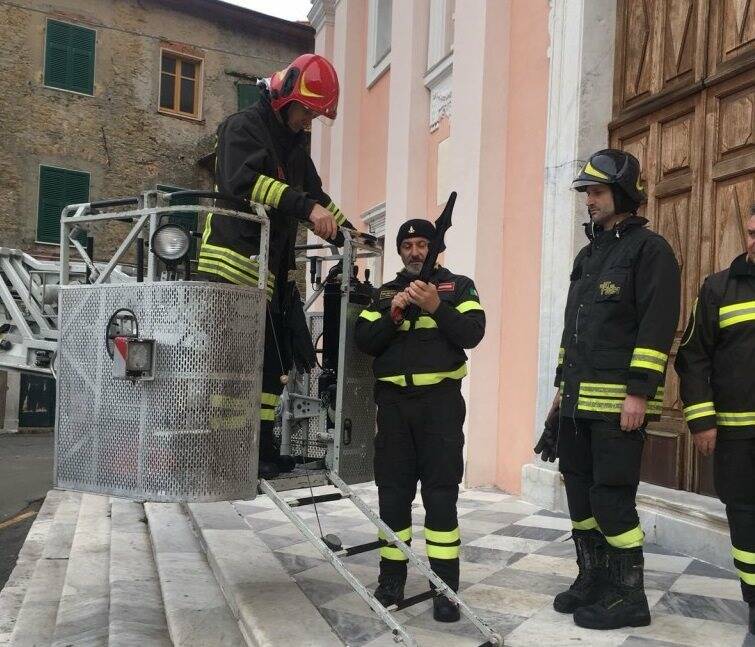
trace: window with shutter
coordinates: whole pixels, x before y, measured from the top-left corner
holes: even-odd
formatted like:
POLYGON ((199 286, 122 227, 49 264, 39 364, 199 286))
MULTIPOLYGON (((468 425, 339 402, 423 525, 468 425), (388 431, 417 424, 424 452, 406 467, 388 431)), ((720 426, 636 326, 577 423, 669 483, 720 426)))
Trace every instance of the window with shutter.
POLYGON ((257 85, 252 83, 239 83, 237 86, 238 110, 240 111, 256 103, 260 96, 260 91, 257 85))
POLYGON ((39 180, 38 212, 36 241, 40 242, 60 244, 60 219, 63 208, 70 204, 89 202, 89 193, 90 177, 88 173, 84 172, 45 166, 41 166, 39 180))
POLYGON ((93 96, 95 55, 95 38, 96 34, 95 30, 53 20, 47 20, 46 36, 44 84, 49 87, 67 90, 93 96))

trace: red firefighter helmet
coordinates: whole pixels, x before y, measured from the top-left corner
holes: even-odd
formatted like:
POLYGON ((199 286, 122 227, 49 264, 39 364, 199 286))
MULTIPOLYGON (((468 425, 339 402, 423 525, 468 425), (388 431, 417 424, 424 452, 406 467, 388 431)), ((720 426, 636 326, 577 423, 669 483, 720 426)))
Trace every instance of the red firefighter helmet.
POLYGON ((335 119, 339 93, 339 83, 335 69, 329 61, 321 56, 314 54, 303 54, 298 57, 285 69, 274 73, 270 81, 271 104, 274 110, 278 111, 293 101, 297 101, 313 112, 331 119, 335 119))

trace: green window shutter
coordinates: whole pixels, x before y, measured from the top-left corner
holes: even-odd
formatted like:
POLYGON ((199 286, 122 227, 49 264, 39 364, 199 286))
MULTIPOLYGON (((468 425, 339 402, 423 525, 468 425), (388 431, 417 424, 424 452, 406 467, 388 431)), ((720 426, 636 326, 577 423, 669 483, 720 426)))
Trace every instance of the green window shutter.
POLYGON ((45 85, 92 95, 93 91, 95 52, 95 31, 90 29, 48 19, 47 24, 45 59, 45 85))
MULTIPOLYGON (((163 217, 160 224, 177 224, 182 226, 190 231, 197 231, 198 225, 198 214, 194 212, 176 212, 163 217)), ((172 206, 181 205, 194 205, 198 204, 198 198, 182 197, 171 202, 172 206)), ((187 190, 182 188, 159 184, 155 186, 157 190, 171 193, 173 192, 187 190)), ((190 244, 190 249, 189 258, 197 260, 197 239, 192 236, 190 244)))
POLYGON ((90 178, 88 173, 52 167, 42 166, 40 170, 37 229, 37 240, 41 242, 60 243, 60 218, 63 208, 69 204, 84 203, 89 202, 89 188, 90 178))
POLYGON ((240 111, 256 103, 260 96, 260 90, 256 84, 247 83, 243 84, 237 84, 238 110, 240 111))

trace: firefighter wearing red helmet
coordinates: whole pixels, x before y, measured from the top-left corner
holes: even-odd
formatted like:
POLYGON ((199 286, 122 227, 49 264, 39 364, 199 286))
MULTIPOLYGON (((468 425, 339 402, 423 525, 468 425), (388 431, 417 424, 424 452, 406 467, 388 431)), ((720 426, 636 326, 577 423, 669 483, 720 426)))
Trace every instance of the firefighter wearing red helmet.
POLYGON ((315 54, 305 54, 300 56, 286 69, 275 73, 270 80, 270 93, 272 109, 280 111, 293 102, 297 102, 312 113, 332 119, 336 118, 337 103, 339 96, 339 84, 335 69, 327 59, 315 54))
MULTIPOLYGON (((306 148, 306 132, 315 117, 335 118, 340 86, 335 69, 329 61, 315 53, 298 56, 287 68, 274 74, 268 85, 261 83, 261 97, 257 103, 225 119, 217 129, 215 176, 216 191, 268 206, 270 240, 268 258, 268 303, 261 408, 259 474, 261 478, 272 478, 293 468, 293 459, 280 456, 273 437, 275 411, 283 387, 281 379, 294 362, 305 371, 312 368, 314 356, 310 339, 301 339, 304 333, 295 321, 301 321, 301 299, 293 282, 288 282, 288 271, 294 268, 294 248, 299 224, 304 224, 320 237, 339 245, 344 242, 339 227, 353 227, 323 189, 321 180, 306 148)), ((211 213, 206 220, 200 249, 198 270, 206 280, 256 286, 259 268, 257 259, 260 249, 260 228, 257 224, 211 213)))

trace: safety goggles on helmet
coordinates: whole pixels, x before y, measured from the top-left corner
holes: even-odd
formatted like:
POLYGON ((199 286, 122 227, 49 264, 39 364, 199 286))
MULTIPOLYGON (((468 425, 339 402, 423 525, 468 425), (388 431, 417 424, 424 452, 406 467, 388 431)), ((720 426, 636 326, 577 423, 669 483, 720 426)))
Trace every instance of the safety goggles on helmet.
POLYGON ((598 185, 607 185, 611 187, 614 194, 614 200, 623 203, 616 206, 625 210, 636 210, 646 199, 640 180, 640 165, 638 160, 628 152, 616 149, 604 149, 593 154, 572 183, 572 188, 578 191, 586 191, 587 187, 598 185), (622 198, 626 196, 626 203, 622 198))
POLYGON ((626 172, 629 165, 629 157, 625 155, 621 161, 610 155, 597 153, 591 157, 579 175, 574 181, 572 185, 575 189, 585 186, 597 184, 612 184, 617 183, 626 172))

